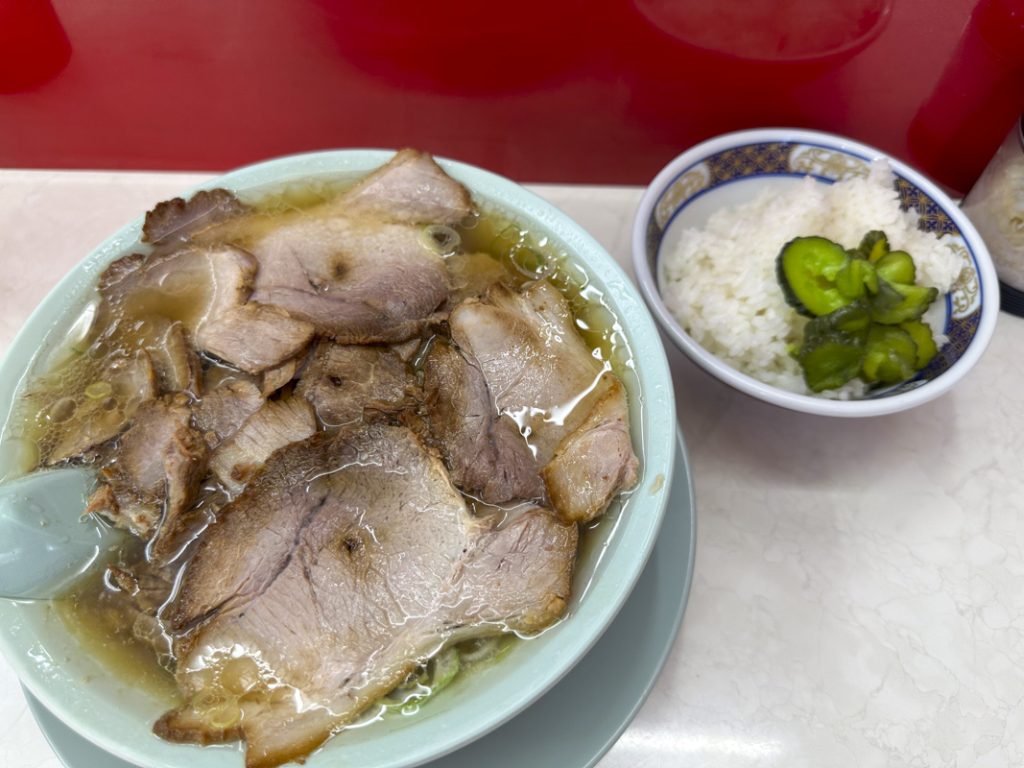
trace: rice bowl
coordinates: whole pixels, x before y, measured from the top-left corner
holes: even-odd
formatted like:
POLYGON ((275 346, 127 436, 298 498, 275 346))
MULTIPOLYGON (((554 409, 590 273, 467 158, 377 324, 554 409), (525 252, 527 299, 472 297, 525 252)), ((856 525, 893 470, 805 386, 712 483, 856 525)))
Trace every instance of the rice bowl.
MULTIPOLYGON (((663 244, 657 284, 667 307, 696 342, 735 368, 765 383, 809 395, 800 367, 789 351, 799 341, 807 320, 787 303, 776 279, 776 257, 785 243, 799 236, 818 234, 852 249, 867 230, 885 230, 893 247, 911 252, 919 269, 918 281, 947 295, 964 267, 961 256, 935 234, 917 229, 918 213, 900 209, 891 168, 883 159, 872 163, 866 176, 851 177, 832 184, 819 183, 809 176, 779 193, 766 189, 748 203, 722 209, 712 214, 704 228, 671 228, 663 244)), ((822 395, 839 399, 863 396, 864 382, 857 380, 822 395)), ((948 340, 942 332, 942 306, 933 305, 927 318, 939 347, 948 340)))
MULTIPOLYGON (((985 245, 969 220, 941 190, 910 167, 876 149, 842 137, 814 131, 780 128, 742 131, 717 137, 691 148, 670 162, 650 184, 636 212, 632 237, 633 265, 642 293, 664 332, 690 359, 717 378, 744 393, 779 406, 808 413, 846 417, 889 414, 927 402, 952 388, 977 362, 991 338, 998 313, 998 293, 995 272, 985 245), (758 379, 723 358, 688 332, 670 309, 658 286, 662 263, 677 245, 682 231, 704 229, 718 210, 752 203, 760 194, 771 200, 805 184, 827 191, 829 184, 846 179, 867 178, 874 160, 887 160, 893 175, 892 185, 901 210, 916 218, 916 229, 937 234, 961 259, 959 273, 945 297, 935 302, 926 319, 945 345, 921 373, 895 386, 873 387, 862 393, 846 393, 847 400, 813 396, 758 379)), ((723 311, 719 319, 730 326, 725 337, 750 333, 741 313, 723 311)), ((844 247, 855 246, 865 232, 862 228, 853 235, 836 232, 844 247)), ((766 291, 779 289, 774 276, 765 284, 763 265, 760 279, 766 291)), ((944 269, 927 269, 930 281, 942 282, 944 269)), ((869 228, 883 228, 891 213, 869 224, 869 228)), ((780 329, 788 325, 779 318, 756 321, 765 326, 774 321, 780 329)), ((754 317, 766 317, 770 311, 762 305, 754 310, 754 317)), ((782 242, 765 247, 774 259, 782 242)), ((756 275, 755 267, 748 263, 739 274, 756 275)), ((762 360, 776 359, 770 350, 762 360)), ((902 247, 920 247, 906 241, 902 247)), ((851 223, 856 231, 862 223, 851 223)))

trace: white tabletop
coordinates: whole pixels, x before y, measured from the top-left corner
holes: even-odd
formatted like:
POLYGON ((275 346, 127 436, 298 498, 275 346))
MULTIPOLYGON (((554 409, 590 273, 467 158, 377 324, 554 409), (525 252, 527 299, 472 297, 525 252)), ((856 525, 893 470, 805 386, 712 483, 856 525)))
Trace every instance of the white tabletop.
MULTIPOLYGON (((711 379, 670 348, 680 421, 690 454, 697 498, 698 530, 696 574, 680 637, 648 702, 599 768, 722 767, 843 768, 857 766, 992 767, 1024 765, 1024 320, 1003 314, 988 352, 974 371, 951 393, 905 414, 852 421, 793 414, 750 399, 711 379)), ((4 351, 28 313, 66 271, 110 233, 155 203, 205 178, 183 174, 0 171, 0 352, 4 351)), ((581 223, 625 266, 629 261, 629 232, 640 189, 542 186, 533 188, 581 223)), ((28 711, 13 673, 0 658, 0 767, 59 768, 28 711)))

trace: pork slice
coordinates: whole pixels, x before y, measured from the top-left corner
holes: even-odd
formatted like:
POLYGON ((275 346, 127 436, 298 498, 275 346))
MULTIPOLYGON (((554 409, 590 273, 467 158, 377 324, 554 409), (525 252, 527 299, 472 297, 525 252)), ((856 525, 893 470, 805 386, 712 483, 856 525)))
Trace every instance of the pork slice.
POLYGON ((141 561, 127 568, 108 564, 105 575, 107 583, 114 586, 116 591, 105 590, 99 597, 100 603, 115 606, 119 613, 126 614, 131 622, 131 633, 135 639, 150 646, 163 666, 170 667, 173 663, 171 638, 164 630, 162 623, 157 617, 158 609, 172 595, 176 566, 157 566, 153 562, 141 561))
POLYGON ((407 676, 413 668, 453 639, 496 633, 504 628, 531 633, 545 628, 565 612, 577 541, 577 526, 564 524, 542 508, 532 507, 503 528, 492 518, 474 518, 440 462, 407 428, 374 424, 318 436, 280 451, 204 535, 163 618, 176 634, 177 678, 187 704, 163 716, 153 729, 164 738, 204 743, 244 737, 247 768, 265 768, 303 757, 407 676))
POLYGON ((252 250, 260 264, 251 301, 278 306, 293 316, 313 323, 318 333, 347 344, 403 341, 417 335, 447 296, 448 282, 443 259, 422 243, 419 227, 339 217, 320 207, 294 218, 253 241, 252 250))
POLYGON ((229 245, 218 245, 209 247, 189 246, 169 252, 154 253, 149 256, 134 254, 115 261, 101 275, 99 283, 100 294, 108 309, 120 309, 128 317, 162 316, 172 321, 181 321, 184 331, 193 339, 202 325, 228 308, 244 303, 248 297, 258 266, 256 260, 246 252, 229 245))
POLYGON ((206 468, 207 450, 200 433, 191 426, 191 409, 183 395, 173 398, 148 402, 139 407, 130 427, 123 435, 115 453, 113 465, 102 472, 106 481, 90 498, 89 511, 102 514, 116 525, 127 529, 143 538, 155 540, 153 546, 158 551, 173 537, 180 517, 194 500, 206 468))
POLYGON ((248 373, 256 374, 273 367, 298 354, 307 346, 314 334, 314 325, 300 319, 292 318, 287 312, 277 307, 248 303, 225 308, 202 325, 198 332, 196 340, 198 348, 223 360, 248 373))
POLYGON ((581 424, 589 410, 611 384, 611 378, 575 330, 571 310, 561 293, 547 282, 537 282, 519 292, 501 285, 493 286, 484 299, 469 299, 454 309, 449 320, 452 338, 464 352, 475 360, 493 396, 497 411, 517 416, 526 431, 540 466, 547 464, 563 437, 581 424))
POLYGON ((146 214, 142 235, 143 242, 158 244, 176 241, 184 241, 203 229, 240 215, 248 211, 248 207, 239 201, 232 192, 221 188, 201 190, 193 194, 188 200, 178 197, 159 203, 146 214))
POLYGON ((227 379, 205 394, 194 410, 194 421, 196 426, 203 434, 208 445, 213 448, 233 433, 254 413, 264 404, 264 397, 259 388, 255 383, 246 379, 227 379))
POLYGON ((416 384, 414 379, 397 353, 385 346, 340 345, 324 339, 318 345, 296 388, 296 393, 304 397, 313 405, 320 420, 331 427, 362 421, 365 409, 390 411, 399 409, 407 402, 407 392, 416 384))
POLYGON ((467 218, 474 210, 472 200, 466 188, 446 174, 429 154, 406 148, 397 152, 389 162, 372 173, 344 194, 337 202, 338 209, 350 216, 368 215, 390 221, 413 224, 437 223, 449 225, 456 224, 467 218))
POLYGON ((543 476, 553 504, 566 519, 586 523, 603 512, 609 501, 622 489, 632 488, 637 482, 638 461, 634 453, 627 419, 628 409, 625 390, 617 379, 601 399, 593 407, 582 424, 563 439, 550 462, 544 467, 543 476))
POLYGON ((270 455, 283 446, 308 438, 316 431, 316 420, 311 405, 300 397, 291 397, 286 399, 267 401, 257 410, 232 434, 217 446, 210 458, 210 469, 224 487, 233 493, 239 493, 248 480, 263 464, 270 455))
POLYGON ((140 405, 157 397, 157 379, 151 359, 146 351, 141 351, 131 358, 120 357, 111 361, 97 383, 106 383, 110 385, 110 393, 102 397, 87 397, 80 401, 72 417, 61 425, 62 433, 47 457, 46 464, 51 465, 82 455, 113 439, 127 428, 140 405))
POLYGON ((159 335, 157 342, 148 346, 147 350, 151 357, 161 391, 165 393, 186 392, 197 397, 201 394, 201 385, 202 371, 199 359, 192 347, 180 322, 173 322, 168 325, 166 330, 159 335))
POLYGON ((156 497, 161 494, 168 479, 165 469, 165 448, 170 448, 174 454, 184 453, 182 443, 190 442, 193 435, 189 435, 191 412, 187 404, 177 400, 157 400, 141 406, 132 424, 121 440, 116 456, 116 473, 129 483, 131 489, 143 496, 156 497))
POLYGON ((485 524, 471 547, 467 547, 455 580, 455 592, 458 596, 458 609, 446 619, 446 628, 457 641, 494 634, 500 629, 530 635, 547 628, 563 617, 568 606, 578 539, 578 528, 558 519, 545 508, 534 506, 515 516, 503 525, 485 524))
POLYGON ((464 491, 490 504, 497 504, 517 499, 541 501, 545 499, 545 488, 536 462, 516 423, 496 408, 482 373, 475 363, 443 340, 433 344, 425 359, 423 369, 426 419, 432 435, 439 443, 454 483, 464 491))
POLYGON ((264 397, 268 397, 295 379, 299 371, 308 357, 308 354, 301 354, 263 371, 260 381, 260 392, 264 397))
POLYGON ((448 270, 451 289, 447 303, 449 309, 453 308, 466 299, 483 297, 493 285, 507 279, 510 272, 494 257, 484 252, 471 252, 467 253, 457 253, 446 258, 445 262, 448 270))
POLYGON ((405 363, 412 363, 417 354, 424 345, 424 340, 419 338, 413 338, 407 341, 391 345, 390 349, 405 363))
MULTIPOLYGON (((576 331, 570 306, 558 290, 545 281, 539 281, 518 292, 499 284, 492 287, 484 299, 468 299, 453 310, 449 319, 452 337, 459 347, 476 361, 499 412, 514 416, 527 438, 551 493, 552 483, 559 484, 559 474, 572 466, 571 474, 563 478, 559 488, 569 489, 573 480, 587 475, 580 463, 592 462, 598 475, 618 478, 618 482, 602 483, 600 499, 594 495, 595 486, 589 489, 586 508, 602 511, 617 493, 631 486, 636 477, 634 452, 619 440, 615 453, 605 455, 599 441, 593 439, 579 440, 564 459, 547 469, 563 441, 585 425, 595 407, 620 383, 607 364, 599 363, 576 331), (608 456, 618 456, 619 468, 609 467, 608 456)), ((625 396, 610 398, 594 420, 628 424, 625 396)), ((580 508, 566 504, 570 493, 552 494, 553 506, 569 520, 579 519, 580 508)))
POLYGON ((159 521, 159 509, 156 501, 141 502, 133 498, 120 499, 109 482, 100 482, 87 501, 86 514, 99 514, 116 526, 147 539, 152 533, 159 521))

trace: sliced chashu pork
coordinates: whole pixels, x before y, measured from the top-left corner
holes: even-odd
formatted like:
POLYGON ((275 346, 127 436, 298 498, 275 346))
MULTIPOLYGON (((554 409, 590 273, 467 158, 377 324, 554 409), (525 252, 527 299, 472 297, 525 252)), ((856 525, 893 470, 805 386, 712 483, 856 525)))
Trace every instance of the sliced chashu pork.
POLYGON ((202 539, 163 618, 177 635, 178 681, 187 703, 159 720, 154 731, 167 739, 205 743, 244 738, 247 768, 263 768, 303 757, 396 684, 449 640, 495 633, 503 627, 524 632, 540 631, 563 614, 569 597, 577 537, 576 525, 565 525, 541 508, 531 508, 502 527, 471 515, 440 461, 405 427, 371 425, 313 438, 277 453, 237 501, 224 508, 202 539))
POLYGON ((209 464, 211 472, 232 493, 239 492, 248 479, 274 451, 290 443, 305 439, 316 431, 316 420, 312 408, 303 398, 295 396, 284 397, 274 400, 266 400, 255 382, 245 379, 227 379, 211 389, 195 408, 195 422, 207 443, 213 450, 209 464))
POLYGON ((158 396, 157 376, 149 354, 143 350, 130 357, 117 357, 108 364, 96 382, 100 386, 109 385, 109 391, 101 397, 87 396, 78 403, 70 418, 60 423, 60 437, 46 458, 46 464, 51 465, 83 454, 99 447, 126 430, 139 406, 158 396))
POLYGON ((439 443, 454 483, 469 494, 493 505, 512 500, 542 500, 546 497, 544 483, 539 473, 539 467, 517 425, 511 418, 496 409, 483 374, 479 368, 459 351, 444 341, 435 341, 425 359, 423 369, 425 417, 431 433, 439 443))
POLYGON ((251 303, 225 308, 202 325, 197 335, 197 344, 202 350, 228 362, 246 373, 256 374, 277 366, 300 353, 313 338, 314 328, 311 323, 292 317, 286 312, 277 307, 251 303))
POLYGON ((258 262, 247 252, 230 245, 220 244, 210 246, 189 244, 172 251, 165 249, 149 255, 133 254, 115 262, 101 275, 100 292, 109 307, 122 307, 129 317, 153 316, 177 321, 199 351, 215 356, 247 372, 255 374, 278 365, 301 352, 312 338, 313 326, 281 309, 248 302, 259 267, 258 262))
POLYGON ((309 403, 299 396, 266 401, 233 432, 218 445, 210 457, 209 468, 224 487, 233 493, 239 493, 246 483, 262 466, 270 455, 288 444, 306 439, 316 431, 317 425, 313 410, 309 403))
POLYGON ((206 470, 207 448, 201 434, 191 424, 191 410, 185 397, 179 396, 153 401, 141 405, 135 414, 131 426, 123 435, 117 447, 112 464, 101 472, 103 481, 90 499, 88 511, 102 514, 111 521, 145 539, 153 539, 153 548, 158 556, 165 553, 166 544, 173 537, 179 518, 192 503, 206 470))
POLYGON ((264 234, 252 238, 251 248, 260 265, 252 300, 274 305, 315 324, 318 332, 347 344, 403 341, 417 334, 431 315, 445 301, 449 289, 446 265, 426 234, 424 225, 457 223, 474 211, 467 189, 449 177, 428 155, 405 149, 347 193, 307 211, 282 216, 263 225, 264 234))
POLYGON ((296 387, 296 393, 306 398, 314 407, 321 421, 330 426, 339 426, 361 421, 365 410, 392 411, 401 408, 406 402, 410 391, 416 383, 399 354, 387 346, 373 345, 342 345, 323 339, 317 346, 296 387))
POLYGON ((295 379, 308 357, 308 349, 301 354, 290 358, 274 366, 263 371, 260 377, 260 391, 264 397, 268 397, 295 379))
POLYGON ((443 259, 422 243, 420 228, 366 218, 352 219, 344 217, 334 206, 320 206, 268 233, 251 246, 261 265, 251 300, 280 307, 295 317, 314 323, 318 332, 349 344, 402 341, 416 335, 447 295, 448 283, 443 259))
POLYGON ((446 306, 450 309, 468 298, 478 298, 486 294, 492 285, 506 281, 509 275, 505 266, 490 254, 482 252, 470 252, 468 253, 458 253, 446 258, 445 262, 449 273, 450 291, 446 306))
POLYGON ((163 251, 148 255, 132 254, 113 262, 100 277, 99 286, 101 296, 110 307, 123 307, 127 316, 143 318, 151 314, 182 322, 184 330, 194 339, 200 327, 208 320, 228 308, 243 304, 248 297, 259 265, 252 256, 239 248, 222 244, 210 247, 189 245, 173 251, 163 251))
POLYGON ((636 483, 638 462, 632 450, 625 393, 621 382, 613 380, 612 384, 589 412, 583 423, 561 441, 552 458, 543 468, 542 473, 551 502, 568 520, 588 521, 602 513, 610 501, 619 491, 633 487, 636 483))
MULTIPOLYGON (((252 301, 281 308, 295 318, 314 323, 317 332, 348 344, 403 341, 416 335, 448 295, 448 276, 445 265, 425 231, 426 225, 456 223, 475 212, 467 189, 444 173, 429 155, 405 149, 349 191, 325 203, 306 210, 226 216, 229 220, 216 226, 195 229, 184 214, 184 231, 191 233, 197 243, 214 244, 243 239, 260 264, 252 301)), ((154 215, 154 235, 160 235, 168 226, 155 227, 159 220, 176 217, 178 205, 154 215)), ((196 204, 197 217, 209 206, 196 204)))
POLYGON ((206 354, 220 359, 240 370, 255 375, 279 368, 305 352, 314 334, 314 326, 304 320, 292 317, 288 312, 278 307, 250 302, 228 308, 212 317, 200 327, 196 337, 197 347, 206 354))
POLYGON ((219 443, 232 434, 254 413, 263 405, 265 399, 260 388, 251 380, 240 378, 232 378, 221 382, 206 392, 194 410, 194 422, 211 448, 215 448, 219 443))
POLYGON ((143 226, 142 241, 150 243, 159 244, 185 241, 204 229, 222 221, 239 216, 247 212, 248 207, 239 201, 230 191, 220 188, 209 190, 202 190, 192 195, 189 199, 175 198, 160 203, 147 213, 143 226))
POLYGON ((473 203, 466 188, 449 177, 430 155, 407 148, 397 152, 389 162, 363 179, 340 198, 339 203, 350 216, 368 215, 385 220, 413 224, 435 223, 449 225, 460 223, 473 212, 473 203))
POLYGON ((158 379, 160 390, 165 393, 185 392, 197 397, 201 395, 202 368, 198 357, 191 345, 181 322, 169 322, 164 332, 159 334, 155 342, 147 346, 158 379))
POLYGON ((575 329, 571 308, 558 290, 544 280, 517 291, 495 284, 483 300, 467 300, 453 310, 449 319, 452 338, 482 373, 497 412, 514 416, 547 480, 549 492, 555 486, 560 492, 550 495, 555 508, 568 520, 586 521, 603 511, 614 495, 636 483, 638 462, 633 451, 628 428, 627 402, 623 386, 607 367, 598 362, 575 329), (591 418, 592 411, 601 403, 601 411, 591 418), (587 432, 595 432, 590 438, 582 439, 587 432), (548 466, 557 455, 560 460, 548 466), (618 423, 623 428, 608 428, 618 423))

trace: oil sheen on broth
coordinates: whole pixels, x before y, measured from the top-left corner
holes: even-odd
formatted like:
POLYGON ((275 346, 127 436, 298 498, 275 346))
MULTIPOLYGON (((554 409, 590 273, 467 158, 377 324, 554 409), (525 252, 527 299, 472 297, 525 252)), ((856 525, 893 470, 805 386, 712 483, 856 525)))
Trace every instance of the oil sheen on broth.
MULTIPOLYGON (((139 296, 119 308, 116 318, 100 316, 89 322, 97 307, 92 303, 63 343, 51 353, 17 405, 7 431, 18 446, 25 471, 30 471, 57 446, 66 429, 76 424, 75 414, 99 419, 131 407, 130 396, 103 380, 113 359, 126 359, 167 330, 168 322, 153 323, 154 309, 169 321, 187 319, 196 302, 186 292, 173 304, 162 297, 158 307, 151 296, 139 296)), ((632 400, 639 396, 628 343, 601 290, 592 284, 582 267, 572 262, 560 245, 542 233, 529 231, 512 219, 483 202, 480 215, 456 228, 461 239, 461 253, 448 257, 454 290, 498 274, 514 288, 544 277, 559 288, 570 304, 581 336, 605 370, 614 370, 625 384, 632 400)), ((79 582, 66 597, 54 603, 54 609, 85 650, 112 671, 173 707, 181 701, 173 679, 169 640, 156 622, 139 627, 142 618, 100 573, 79 582)), ((445 687, 455 675, 443 655, 432 660, 355 724, 360 724, 390 713, 412 714, 431 693, 431 687, 445 687)), ((271 214, 314 206, 352 185, 351 178, 339 181, 293 184, 263 196, 254 204, 257 210, 271 214)), ((515 638, 505 634, 494 641, 468 641, 457 648, 463 660, 460 673, 503 656, 515 638)), ((132 536, 109 563, 127 569, 145 557, 145 547, 132 536)), ((210 510, 205 519, 212 520, 217 508, 228 498, 223 489, 213 484, 203 489, 198 504, 210 510)), ((591 530, 616 524, 622 506, 628 503, 628 491, 608 512, 584 528, 591 530)), ((203 359, 203 376, 208 385, 232 372, 212 359, 203 359)), ((582 530, 578 560, 601 557, 593 543, 599 538, 582 530)), ((248 233, 240 229, 233 241, 244 249, 248 233)), ((474 510, 484 512, 486 505, 467 497, 474 510)), ((586 584, 575 584, 574 592, 586 590, 586 584)))

